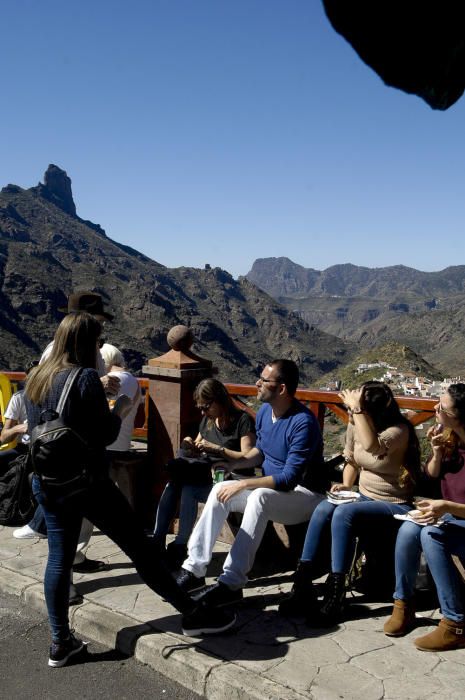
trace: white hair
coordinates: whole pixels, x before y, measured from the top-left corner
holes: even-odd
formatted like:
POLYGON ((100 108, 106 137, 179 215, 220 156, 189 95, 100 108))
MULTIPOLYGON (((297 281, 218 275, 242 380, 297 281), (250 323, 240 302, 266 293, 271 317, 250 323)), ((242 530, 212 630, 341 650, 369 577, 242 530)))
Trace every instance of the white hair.
POLYGON ((124 357, 120 350, 116 347, 110 344, 106 343, 100 348, 100 352, 103 358, 107 370, 114 365, 125 368, 125 362, 124 357))

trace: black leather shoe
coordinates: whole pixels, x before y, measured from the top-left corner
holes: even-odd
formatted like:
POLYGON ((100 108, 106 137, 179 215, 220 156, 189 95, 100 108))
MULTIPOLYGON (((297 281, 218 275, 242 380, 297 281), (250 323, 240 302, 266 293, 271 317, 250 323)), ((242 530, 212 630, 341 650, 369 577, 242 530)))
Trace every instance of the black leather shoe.
POLYGON ((205 590, 194 596, 194 600, 199 603, 202 603, 210 607, 216 608, 234 604, 241 602, 243 599, 243 590, 241 589, 233 590, 223 583, 219 581, 209 586, 205 590))
POLYGON ((181 568, 177 575, 175 577, 177 583, 180 588, 186 592, 190 592, 201 588, 205 586, 205 577, 197 577, 189 571, 185 569, 181 568))
POLYGON ((226 631, 234 625, 236 620, 236 614, 230 611, 219 611, 201 603, 192 613, 183 616, 182 621, 182 630, 184 635, 189 636, 198 636, 206 634, 219 634, 226 631))
POLYGON ((102 561, 85 558, 83 562, 73 565, 73 571, 77 573, 93 573, 101 571, 106 568, 106 564, 102 561))

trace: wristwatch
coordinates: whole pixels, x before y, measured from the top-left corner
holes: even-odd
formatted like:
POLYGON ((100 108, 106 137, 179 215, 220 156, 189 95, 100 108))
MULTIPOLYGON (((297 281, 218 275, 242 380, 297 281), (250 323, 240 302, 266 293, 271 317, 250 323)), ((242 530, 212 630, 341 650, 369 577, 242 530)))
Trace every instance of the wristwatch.
POLYGON ((363 414, 366 412, 360 407, 355 407, 357 408, 350 409, 350 413, 353 414, 363 414))

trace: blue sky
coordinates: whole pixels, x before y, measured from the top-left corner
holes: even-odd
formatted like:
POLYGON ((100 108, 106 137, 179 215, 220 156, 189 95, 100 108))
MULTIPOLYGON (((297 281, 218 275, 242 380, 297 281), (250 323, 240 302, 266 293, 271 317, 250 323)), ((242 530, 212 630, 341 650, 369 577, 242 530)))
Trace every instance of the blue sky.
POLYGON ((319 269, 346 262, 373 267, 402 264, 429 271, 464 263, 465 97, 446 112, 432 111, 422 100, 385 86, 331 27, 318 0, 59 0, 17 0, 3 5, 0 38, 2 84, 0 186, 11 182, 28 188, 40 181, 48 164, 53 162, 69 172, 79 216, 101 224, 109 237, 132 246, 167 266, 221 266, 235 275, 246 274, 255 258, 285 255, 304 266, 319 269))

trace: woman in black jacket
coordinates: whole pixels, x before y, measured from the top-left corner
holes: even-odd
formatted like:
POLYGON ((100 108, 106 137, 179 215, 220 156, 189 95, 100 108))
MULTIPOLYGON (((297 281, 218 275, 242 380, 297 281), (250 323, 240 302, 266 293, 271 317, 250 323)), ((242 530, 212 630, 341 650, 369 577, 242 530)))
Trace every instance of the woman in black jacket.
MULTIPOLYGON (((116 439, 122 419, 130 408, 131 403, 129 397, 121 396, 110 410, 95 367, 101 327, 100 323, 87 312, 66 315, 57 330, 51 355, 29 375, 26 386, 26 405, 30 434, 39 423, 42 412, 55 410, 69 373, 76 366, 81 369, 72 387, 63 415, 66 423, 80 435, 89 447, 88 469, 91 478, 85 490, 73 495, 51 491, 37 473, 33 475, 32 487, 36 499, 43 507, 47 526, 49 553, 44 582, 45 595, 52 637, 49 666, 58 667, 65 665, 69 658, 83 649, 83 642, 75 638, 70 631, 68 617, 70 572, 72 566, 82 519, 86 517, 121 548, 133 562, 141 578, 156 592, 168 600, 184 614, 183 627, 186 631, 203 631, 203 612, 176 584, 165 564, 157 554, 152 542, 145 537, 143 527, 124 497, 108 477, 105 447, 116 439)), ((225 616, 211 632, 221 631, 234 624, 234 619, 225 616)), ((68 467, 64 462, 63 471, 68 467)))

